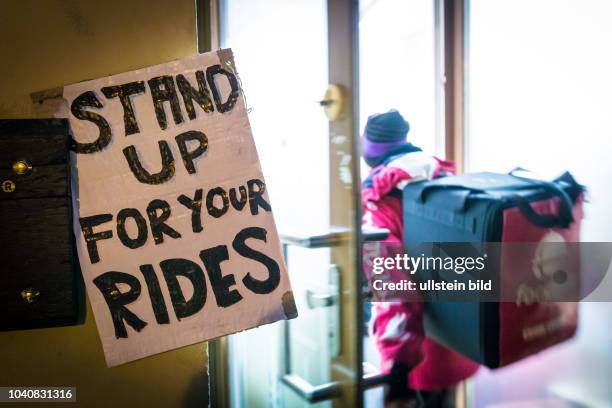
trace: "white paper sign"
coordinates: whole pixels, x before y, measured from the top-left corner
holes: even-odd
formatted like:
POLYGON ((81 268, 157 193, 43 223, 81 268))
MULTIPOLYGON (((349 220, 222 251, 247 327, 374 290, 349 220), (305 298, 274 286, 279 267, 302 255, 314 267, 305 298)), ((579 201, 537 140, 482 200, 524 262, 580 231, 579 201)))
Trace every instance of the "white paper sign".
POLYGON ((63 89, 74 139, 74 228, 81 268, 108 364, 114 366, 154 354, 295 316, 296 310, 267 193, 232 56, 231 50, 222 50, 143 69, 67 86, 63 89))

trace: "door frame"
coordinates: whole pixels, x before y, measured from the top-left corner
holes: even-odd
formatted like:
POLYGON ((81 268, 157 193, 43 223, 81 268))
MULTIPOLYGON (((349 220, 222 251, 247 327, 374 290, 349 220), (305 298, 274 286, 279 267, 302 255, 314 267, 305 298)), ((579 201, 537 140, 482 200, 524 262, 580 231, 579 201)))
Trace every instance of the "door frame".
MULTIPOLYGON (((207 341, 206 348, 208 371, 209 406, 222 408, 229 407, 229 380, 228 343, 226 336, 207 341)), ((203 53, 219 49, 220 47, 221 30, 220 17, 222 5, 219 0, 196 0, 196 31, 197 49, 198 53, 203 53)))
POLYGON ((334 402, 334 406, 363 406, 363 340, 364 331, 361 287, 363 282, 361 244, 362 240, 361 227, 362 212, 361 205, 359 124, 359 73, 358 69, 359 53, 358 29, 359 25, 359 0, 327 0, 328 26, 328 83, 339 85, 344 92, 345 107, 340 119, 330 121, 329 131, 330 179, 330 224, 346 227, 351 231, 349 240, 344 244, 331 249, 331 263, 336 265, 345 272, 340 274, 340 295, 342 330, 341 336, 340 355, 332 360, 332 380, 340 383, 342 396, 334 402), (342 173, 352 175, 348 182, 343 178, 342 173))
POLYGON ((327 0, 328 26, 328 84, 339 85, 344 92, 345 110, 338 120, 331 120, 329 128, 330 182, 330 224, 346 227, 351 231, 349 240, 344 244, 331 249, 331 262, 346 272, 340 274, 340 295, 342 330, 341 336, 340 355, 332 360, 332 380, 339 382, 342 391, 340 399, 334 400, 334 406, 363 406, 363 337, 364 333, 362 299, 361 289, 364 278, 362 274, 361 227, 362 210, 361 205, 359 115, 359 73, 358 69, 359 53, 359 0, 327 0), (351 174, 351 179, 347 181, 341 174, 351 174))
POLYGON ((463 173, 465 169, 465 151, 468 123, 466 97, 467 88, 466 84, 467 72, 468 35, 467 30, 468 25, 466 19, 468 15, 469 0, 434 0, 436 27, 436 55, 437 75, 441 84, 437 93, 438 115, 436 119, 438 132, 441 134, 444 146, 439 153, 444 153, 445 159, 455 161, 457 173, 463 173))

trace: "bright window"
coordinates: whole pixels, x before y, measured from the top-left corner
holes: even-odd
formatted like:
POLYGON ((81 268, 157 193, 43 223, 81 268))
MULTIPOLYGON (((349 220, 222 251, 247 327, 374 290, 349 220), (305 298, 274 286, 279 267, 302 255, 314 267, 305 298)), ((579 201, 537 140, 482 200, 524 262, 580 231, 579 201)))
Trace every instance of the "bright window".
POLYGON ((360 2, 359 40, 360 44, 360 130, 362 131, 369 115, 396 109, 410 122, 411 129, 408 135, 408 140, 431 154, 435 154, 436 142, 436 102, 435 35, 434 2, 430 0, 368 0, 360 2))
MULTIPOLYGON (((583 222, 582 239, 588 241, 611 241, 612 233, 609 213, 612 206, 612 162, 609 157, 612 150, 612 74, 612 50, 609 45, 612 34, 612 2, 604 0, 471 0, 469 16, 468 92, 467 97, 468 116, 467 171, 507 171, 518 165, 550 177, 569 169, 580 182, 588 187, 590 201, 585 208, 586 218, 583 222)), ((609 330, 612 325, 612 303, 581 303, 580 308, 581 317, 578 335, 575 339, 504 369, 496 371, 481 370, 474 384, 475 407, 500 406, 573 406, 608 407, 612 398, 612 392, 609 386, 612 375, 612 347, 609 330)))

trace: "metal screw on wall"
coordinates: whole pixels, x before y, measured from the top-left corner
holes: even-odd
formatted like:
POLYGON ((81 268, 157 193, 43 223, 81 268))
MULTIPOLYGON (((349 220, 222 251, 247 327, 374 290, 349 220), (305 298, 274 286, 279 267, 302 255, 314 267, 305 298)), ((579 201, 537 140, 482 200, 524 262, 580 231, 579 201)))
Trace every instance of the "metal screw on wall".
POLYGON ((26 160, 22 159, 17 161, 12 165, 12 169, 15 174, 20 175, 25 175, 29 173, 32 169, 32 165, 26 160))
POLYGON ((30 287, 21 291, 21 294, 20 292, 22 298, 26 303, 31 304, 35 302, 39 297, 40 296, 40 292, 34 288, 30 287))

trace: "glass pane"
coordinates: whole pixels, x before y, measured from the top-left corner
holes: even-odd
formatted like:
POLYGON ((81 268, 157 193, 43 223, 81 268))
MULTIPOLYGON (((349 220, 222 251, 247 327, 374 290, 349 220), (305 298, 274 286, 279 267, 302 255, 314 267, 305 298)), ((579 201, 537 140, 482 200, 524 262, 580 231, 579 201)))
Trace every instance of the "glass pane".
MULTIPOLYGON (((234 50, 237 67, 245 92, 249 115, 279 232, 307 235, 309 231, 324 231, 329 227, 329 174, 328 121, 318 103, 327 87, 327 33, 326 0, 226 0, 222 8, 222 46, 234 50)), ((333 317, 327 308, 310 309, 306 303, 306 291, 325 292, 328 288, 330 255, 327 249, 312 250, 290 247, 287 254, 288 269, 300 317, 289 323, 289 353, 283 345, 283 323, 270 325, 231 336, 229 343, 232 406, 307 406, 303 401, 279 382, 283 362, 288 358, 291 372, 316 385, 330 381, 330 353, 328 331, 333 317)))
MULTIPOLYGON (((360 76, 360 132, 362 132, 370 115, 396 109, 403 115, 410 124, 407 140, 431 154, 436 154, 436 64, 434 2, 430 0, 367 0, 360 2, 359 30, 360 76)), ((373 369, 380 369, 380 358, 372 338, 367 335, 363 340, 364 362, 366 367, 373 369)), ((371 408, 384 406, 383 388, 379 387, 366 391, 364 398, 364 405, 371 408)), ((366 302, 364 312, 367 321, 370 314, 370 304, 366 302)), ((366 176, 370 169, 362 162, 362 176, 366 176)))
MULTIPOLYGON (((507 171, 516 166, 521 166, 547 176, 557 175, 564 170, 569 170, 590 190, 581 238, 586 241, 610 241, 612 237, 608 214, 612 204, 612 191, 609 187, 612 167, 609 155, 612 150, 612 123, 609 119, 612 111, 612 50, 609 43, 612 36, 612 2, 604 0, 512 0, 471 0, 469 15, 469 135, 467 147, 467 166, 469 171, 507 171)), ((475 383, 476 407, 483 407, 504 401, 527 401, 560 399, 584 406, 610 406, 612 399, 610 380, 612 376, 612 347, 610 329, 612 325, 612 304, 583 302, 578 335, 575 339, 507 368, 494 372, 482 370, 475 383)))
POLYGON ((434 4, 433 0, 368 0, 360 2, 359 40, 360 44, 360 112, 361 130, 365 126, 368 116, 393 109, 400 111, 410 124, 411 128, 407 140, 433 154, 436 147, 435 103, 436 87, 434 4))
POLYGON ((222 47, 232 48, 250 112, 249 117, 261 162, 268 186, 276 221, 280 230, 289 225, 293 228, 317 226, 323 227, 328 225, 328 123, 318 103, 327 87, 327 57, 326 2, 322 0, 298 0, 294 1, 272 0, 226 0, 224 9, 222 47), (295 200, 309 191, 313 200, 295 200), (300 213, 308 216, 296 217, 300 213))

